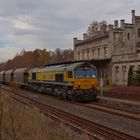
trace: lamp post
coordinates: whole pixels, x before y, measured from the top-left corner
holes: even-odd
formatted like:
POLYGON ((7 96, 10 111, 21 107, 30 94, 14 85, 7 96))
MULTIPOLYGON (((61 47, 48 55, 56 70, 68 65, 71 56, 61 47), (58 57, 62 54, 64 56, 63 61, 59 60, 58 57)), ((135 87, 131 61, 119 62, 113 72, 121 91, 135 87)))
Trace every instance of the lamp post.
POLYGON ((101 72, 101 76, 99 84, 100 88, 100 95, 103 96, 103 89, 102 91, 103 85, 103 81, 102 74, 102 70, 101 72))

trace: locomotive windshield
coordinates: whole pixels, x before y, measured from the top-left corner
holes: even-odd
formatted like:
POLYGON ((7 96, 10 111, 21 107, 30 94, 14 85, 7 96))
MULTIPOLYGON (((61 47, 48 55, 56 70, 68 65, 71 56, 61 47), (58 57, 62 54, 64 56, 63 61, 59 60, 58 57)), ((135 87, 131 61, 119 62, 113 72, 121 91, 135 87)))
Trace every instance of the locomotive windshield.
POLYGON ((96 76, 96 69, 91 67, 81 67, 77 69, 75 73, 76 78, 95 78, 96 76))

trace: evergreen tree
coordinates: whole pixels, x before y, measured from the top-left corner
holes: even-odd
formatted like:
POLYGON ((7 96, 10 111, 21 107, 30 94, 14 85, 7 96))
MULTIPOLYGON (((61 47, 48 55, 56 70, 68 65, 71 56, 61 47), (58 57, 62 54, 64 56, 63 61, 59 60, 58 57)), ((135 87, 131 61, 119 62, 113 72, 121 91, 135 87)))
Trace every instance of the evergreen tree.
POLYGON ((133 84, 133 68, 134 67, 130 66, 128 74, 128 86, 133 84))
POLYGON ((136 84, 140 85, 140 68, 138 68, 135 72, 135 80, 136 84))

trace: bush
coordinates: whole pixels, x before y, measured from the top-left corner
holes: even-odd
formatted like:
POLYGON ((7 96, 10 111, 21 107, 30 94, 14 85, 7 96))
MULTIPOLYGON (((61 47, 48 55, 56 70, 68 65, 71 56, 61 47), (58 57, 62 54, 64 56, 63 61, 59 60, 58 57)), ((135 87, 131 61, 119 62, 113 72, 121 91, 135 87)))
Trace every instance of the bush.
POLYGON ((135 82, 136 85, 140 85, 140 69, 137 69, 135 72, 134 78, 135 82))

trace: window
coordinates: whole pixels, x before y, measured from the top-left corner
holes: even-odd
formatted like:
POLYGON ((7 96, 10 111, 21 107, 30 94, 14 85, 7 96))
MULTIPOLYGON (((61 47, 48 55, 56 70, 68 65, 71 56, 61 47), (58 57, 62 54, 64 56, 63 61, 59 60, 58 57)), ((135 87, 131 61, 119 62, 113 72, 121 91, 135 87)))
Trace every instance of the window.
POLYGON ((140 27, 138 30, 138 37, 140 37, 140 27))
POLYGON ((104 55, 106 59, 107 54, 107 50, 108 52, 107 47, 104 47, 104 55))
POLYGON ((72 71, 68 71, 68 78, 72 78, 73 76, 73 75, 72 71))
POLYGON ((83 68, 78 68, 75 73, 76 74, 76 78, 95 78, 96 76, 96 70, 94 68, 90 68, 87 67, 83 68))
POLYGON ((83 57, 83 61, 84 59, 84 50, 82 53, 83 57))
POLYGON ((130 33, 127 33, 127 39, 128 41, 130 37, 130 33))
POLYGON ((122 74, 123 78, 122 76, 123 79, 121 80, 126 81, 126 75, 127 77, 126 73, 127 75, 126 70, 126 66, 122 66, 122 74))
POLYGON ((134 67, 135 69, 134 65, 130 65, 131 68, 132 66, 132 71, 134 71, 134 67))
POLYGON ((100 48, 98 48, 98 58, 100 58, 100 48))
POLYGON ((36 80, 36 73, 32 73, 32 80, 36 80))
POLYGON ((87 59, 89 59, 89 51, 87 51, 87 59))
POLYGON ((78 60, 80 60, 80 52, 78 52, 78 60))
POLYGON ((119 67, 117 65, 115 68, 115 78, 117 82, 119 79, 119 67))
POLYGON ((92 57, 94 60, 94 50, 92 50, 92 57))

